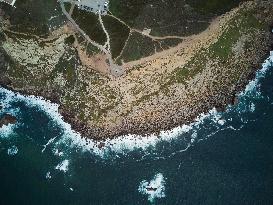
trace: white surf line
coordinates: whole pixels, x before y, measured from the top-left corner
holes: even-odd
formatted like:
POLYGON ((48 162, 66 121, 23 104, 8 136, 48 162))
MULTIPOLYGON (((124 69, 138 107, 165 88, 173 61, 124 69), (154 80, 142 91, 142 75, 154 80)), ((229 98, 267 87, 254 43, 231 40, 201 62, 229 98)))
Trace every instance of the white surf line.
MULTIPOLYGON (((82 149, 82 151, 89 151, 99 156, 103 157, 107 157, 107 154, 112 152, 121 154, 125 154, 136 149, 140 149, 145 150, 149 148, 154 148, 159 142, 166 141, 170 141, 185 133, 187 133, 194 128, 198 128, 203 123, 205 119, 212 117, 217 121, 221 115, 214 108, 206 114, 200 114, 192 124, 186 125, 182 125, 171 130, 161 131, 159 135, 155 135, 155 134, 145 137, 138 135, 132 135, 120 136, 114 139, 108 139, 105 141, 95 141, 91 139, 86 138, 82 138, 80 134, 71 129, 71 125, 63 121, 63 118, 58 111, 59 105, 46 100, 44 98, 35 96, 29 96, 27 97, 17 93, 7 90, 3 88, 0 88, 0 91, 6 94, 5 104, 6 103, 16 100, 21 100, 25 101, 27 105, 32 106, 36 106, 40 109, 46 112, 51 119, 55 121, 58 125, 62 127, 64 131, 63 135, 56 143, 55 141, 55 146, 65 144, 69 147, 76 147, 82 149), (103 144, 103 146, 99 145, 103 144)), ((260 78, 264 77, 266 72, 273 63, 273 52, 271 52, 271 56, 267 59, 263 65, 262 69, 256 72, 256 78, 247 85, 245 90, 238 95, 246 95, 250 92, 255 91, 255 86, 257 86, 260 78)))
MULTIPOLYGON (((167 131, 161 131, 159 135, 154 134, 147 137, 143 137, 138 135, 132 135, 120 136, 114 139, 103 141, 103 147, 101 148, 98 147, 99 143, 94 141, 90 139, 83 140, 77 135, 73 139, 74 143, 86 150, 90 150, 96 154, 102 156, 110 151, 113 151, 117 153, 127 153, 130 151, 140 148, 144 150, 150 147, 154 147, 158 142, 165 141, 169 141, 176 138, 182 134, 190 131, 191 129, 196 128, 198 129, 200 124, 202 124, 205 119, 212 117, 214 121, 221 125, 223 122, 221 118, 220 119, 221 114, 217 112, 215 108, 205 114, 201 114, 197 117, 195 121, 189 125, 183 125, 167 131)), ((272 51, 270 57, 266 60, 262 67, 262 69, 256 72, 256 78, 252 81, 246 86, 245 90, 238 95, 244 95, 254 89, 258 82, 261 77, 263 77, 266 72, 273 63, 273 53, 272 51)))
MULTIPOLYGON (((259 89, 260 83, 259 84, 260 79, 264 77, 267 71, 272 67, 273 67, 273 51, 271 51, 269 56, 262 65, 262 69, 258 70, 256 73, 255 79, 249 82, 245 89, 245 90, 238 94, 239 98, 247 95, 250 94, 255 98, 260 97, 261 93, 259 89)), ((219 129, 213 132, 212 132, 204 138, 198 139, 197 140, 197 136, 192 136, 196 133, 195 131, 192 135, 191 142, 189 142, 186 148, 182 150, 178 151, 167 156, 169 158, 179 153, 187 151, 192 145, 195 141, 198 143, 207 139, 222 131, 230 129, 230 130, 237 131, 241 130, 244 126, 244 124, 248 123, 248 120, 246 121, 241 118, 241 122, 243 123, 239 128, 235 128, 231 125, 227 126, 227 127, 219 129)), ((212 109, 211 113, 212 118, 211 120, 215 123, 220 124, 218 125, 222 126, 228 122, 224 119, 222 119, 220 113, 219 113, 215 110, 213 111, 212 109)), ((251 104, 247 106, 247 110, 239 111, 239 115, 240 114, 247 111, 250 112, 254 112, 255 110, 255 103, 254 105, 252 101, 251 104)), ((227 108, 227 111, 231 111, 228 109, 232 109, 232 106, 227 108)), ((163 157, 158 157, 159 160, 163 157)))
MULTIPOLYGON (((252 92, 253 91, 257 91, 256 87, 259 86, 258 83, 261 78, 263 78, 268 70, 269 69, 272 67, 273 67, 273 51, 270 51, 270 55, 265 61, 262 65, 262 68, 256 72, 255 79, 249 82, 244 91, 243 91, 238 95, 240 96, 247 95, 247 94, 252 92)), ((261 94, 259 90, 256 94, 259 95, 261 94)))
POLYGON ((106 35, 107 40, 104 45, 105 48, 110 52, 111 49, 110 44, 110 37, 104 25, 101 15, 101 11, 99 9, 99 21, 103 30, 106 35))
MULTIPOLYGON (((67 131, 64 136, 57 144, 68 143, 73 146, 81 147, 83 151, 90 151, 99 156, 103 157, 107 157, 107 153, 108 154, 113 152, 117 154, 125 154, 136 149, 140 149, 145 150, 149 148, 154 148, 159 142, 166 141, 170 141, 174 139, 183 134, 188 132, 194 128, 198 129, 200 124, 206 119, 211 116, 215 114, 216 110, 215 108, 206 115, 202 114, 197 118, 195 122, 194 122, 189 125, 183 125, 168 131, 161 131, 159 135, 153 134, 149 136, 144 137, 139 135, 128 135, 120 136, 114 139, 108 139, 104 141, 95 141, 91 139, 83 139, 79 134, 71 133, 71 130, 65 129, 67 131), (103 143, 103 147, 99 147, 101 143, 103 143)), ((191 146, 191 143, 187 145, 186 150, 191 146)))

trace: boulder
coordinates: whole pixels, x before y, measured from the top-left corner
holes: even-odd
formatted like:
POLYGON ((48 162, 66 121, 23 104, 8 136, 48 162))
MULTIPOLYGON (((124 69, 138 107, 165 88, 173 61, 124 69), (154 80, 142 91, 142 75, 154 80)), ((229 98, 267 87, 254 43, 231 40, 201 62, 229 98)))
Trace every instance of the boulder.
POLYGON ((0 128, 1 128, 5 125, 11 124, 15 124, 17 121, 16 117, 15 117, 10 114, 4 114, 0 119, 0 128))

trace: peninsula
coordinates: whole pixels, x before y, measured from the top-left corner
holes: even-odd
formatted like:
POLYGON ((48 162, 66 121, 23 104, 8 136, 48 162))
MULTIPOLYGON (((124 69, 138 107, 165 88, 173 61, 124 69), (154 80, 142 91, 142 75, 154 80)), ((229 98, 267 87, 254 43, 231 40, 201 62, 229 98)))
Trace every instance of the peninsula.
POLYGON ((35 0, 15 1, 12 7, 6 1, 0 1, 0 85, 21 93, 42 96, 60 104, 59 112, 64 116, 64 120, 70 123, 74 129, 86 137, 98 140, 129 134, 148 135, 189 123, 201 113, 205 113, 215 107, 220 110, 224 109, 227 105, 235 103, 236 94, 243 89, 272 49, 273 41, 273 2, 269 0, 262 1, 258 0, 245 1, 241 0, 168 0, 164 1, 152 0, 82 0, 78 1, 70 0, 35 0))

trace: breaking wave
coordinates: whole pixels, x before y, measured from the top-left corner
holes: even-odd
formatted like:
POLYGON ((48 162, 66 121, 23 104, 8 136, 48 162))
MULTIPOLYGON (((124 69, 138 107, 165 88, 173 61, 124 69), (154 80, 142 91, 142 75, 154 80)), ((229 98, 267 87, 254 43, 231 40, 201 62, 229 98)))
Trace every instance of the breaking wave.
MULTIPOLYGON (((227 129, 236 130, 242 128, 244 121, 242 118, 239 127, 233 121, 229 114, 238 112, 239 115, 245 112, 255 112, 255 103, 251 102, 246 102, 245 98, 259 99, 261 96, 259 80, 264 77, 267 71, 273 65, 273 51, 270 56, 263 65, 261 70, 257 71, 255 79, 249 82, 245 90, 238 95, 239 99, 238 105, 234 106, 228 106, 227 111, 223 113, 215 111, 217 109, 212 109, 209 113, 200 115, 194 122, 188 125, 183 125, 168 131, 161 131, 159 135, 153 135, 146 137, 132 135, 120 136, 114 139, 109 139, 102 142, 98 142, 91 139, 84 138, 78 133, 73 130, 69 124, 63 121, 63 117, 59 114, 58 109, 59 105, 51 102, 41 97, 33 96, 24 96, 0 87, 0 100, 4 106, 4 110, 8 110, 11 112, 18 113, 19 111, 11 107, 11 102, 22 101, 28 106, 34 107, 46 113, 49 118, 62 130, 61 134, 48 140, 43 146, 42 153, 46 150, 48 146, 53 147, 52 152, 57 156, 62 156, 66 148, 74 148, 93 153, 101 157, 107 157, 112 156, 125 155, 132 151, 139 150, 146 154, 151 154, 155 153, 155 148, 166 145, 166 143, 172 142, 173 145, 179 144, 178 149, 174 152, 181 152, 185 151, 195 143, 199 141, 207 138, 222 130, 227 129), (198 133, 198 129, 203 129, 202 134, 198 133), (208 124, 211 126, 208 128, 208 124)), ((16 125, 10 125, 4 126, 0 129, 0 137, 11 135, 16 125)), ((65 171, 62 167, 60 164, 59 169, 65 171)), ((160 154, 165 156, 164 150, 160 154)), ((66 161, 63 165, 67 165, 66 161)), ((172 155, 173 153, 166 153, 172 155)))
POLYGON ((7 153, 8 155, 13 156, 17 154, 18 153, 18 149, 14 144, 12 147, 8 148, 7 153))
POLYGON ((65 160, 58 164, 55 168, 57 170, 59 170, 65 173, 66 172, 68 171, 69 164, 69 160, 65 159, 67 160, 65 160))
POLYGON ((141 181, 139 186, 138 189, 139 192, 144 195, 147 195, 149 201, 152 203, 157 199, 166 197, 165 190, 165 183, 166 185, 165 179, 161 173, 159 173, 155 175, 149 182, 146 180, 141 181))

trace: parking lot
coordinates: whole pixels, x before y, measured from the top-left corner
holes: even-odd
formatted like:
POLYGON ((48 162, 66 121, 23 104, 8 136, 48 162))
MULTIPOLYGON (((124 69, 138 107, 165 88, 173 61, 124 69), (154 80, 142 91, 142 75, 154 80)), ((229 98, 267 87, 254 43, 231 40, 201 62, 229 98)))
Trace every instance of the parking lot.
POLYGON ((80 9, 88 11, 95 13, 99 13, 103 15, 107 14, 109 2, 109 0, 79 0, 81 1, 76 1, 75 3, 79 8, 80 9))

